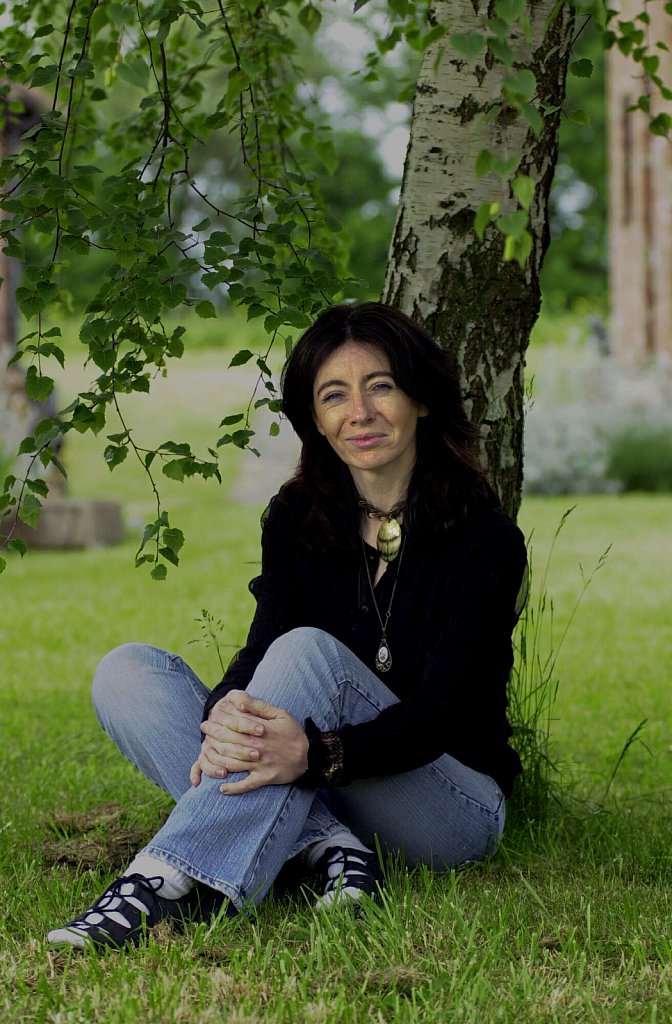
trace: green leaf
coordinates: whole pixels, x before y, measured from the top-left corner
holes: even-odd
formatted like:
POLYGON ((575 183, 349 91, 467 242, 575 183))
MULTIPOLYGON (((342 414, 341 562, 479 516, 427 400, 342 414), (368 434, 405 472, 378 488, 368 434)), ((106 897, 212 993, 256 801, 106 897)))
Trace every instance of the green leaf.
POLYGON ((184 535, 182 531, 176 528, 169 528, 163 530, 162 537, 162 543, 175 552, 179 552, 183 546, 184 542, 184 535))
POLYGON ((32 492, 46 498, 48 496, 49 488, 44 480, 38 478, 34 479, 28 477, 25 482, 28 489, 32 492))
POLYGON ((44 402, 52 392, 54 388, 54 380, 47 376, 39 375, 35 365, 28 367, 24 383, 26 394, 31 398, 38 402, 44 402))
POLYGON ((492 218, 491 209, 491 203, 487 202, 483 202, 477 211, 474 223, 474 229, 477 236, 481 241, 483 240, 485 229, 492 218))
POLYGON ((24 496, 18 511, 18 515, 21 520, 29 526, 34 528, 37 526, 42 505, 33 494, 29 493, 24 496))
POLYGON ((488 48, 496 59, 509 68, 513 66, 514 58, 513 52, 509 44, 506 40, 495 37, 491 37, 488 41, 488 48))
POLYGON ((643 68, 646 74, 650 76, 655 75, 658 70, 660 60, 657 55, 651 55, 643 58, 642 63, 643 68))
POLYGON ((570 74, 579 78, 591 78, 593 73, 593 65, 592 61, 586 58, 581 58, 570 63, 569 68, 570 74))
POLYGON ((17 454, 32 454, 36 449, 37 447, 34 436, 27 436, 21 442, 17 454))
POLYGON ((280 432, 280 427, 278 421, 273 421, 270 426, 269 431, 270 436, 278 436, 280 432))
POLYGON ((664 112, 661 112, 651 119, 649 123, 649 129, 653 134, 665 137, 669 135, 670 129, 672 125, 672 119, 670 115, 664 112))
POLYGON ((144 91, 146 91, 149 81, 150 69, 148 65, 140 55, 136 53, 119 63, 117 67, 118 77, 144 91))
POLYGON ((146 525, 144 529, 141 545, 141 549, 145 546, 148 541, 158 534, 159 528, 159 524, 155 522, 146 525))
POLYGON ((300 9, 298 17, 300 23, 312 36, 318 29, 322 20, 322 16, 320 12, 312 3, 308 3, 300 9))
POLYGON ((355 0, 353 11, 355 13, 361 9, 371 1, 369 0, 355 0))
POLYGON ((104 459, 110 470, 111 471, 125 460, 128 454, 128 447, 125 445, 108 445, 104 451, 104 459))
POLYGON ((525 230, 516 235, 511 235, 506 237, 504 254, 505 261, 515 259, 521 267, 524 267, 531 252, 533 243, 530 233, 525 230))
POLYGON ((225 426, 229 426, 239 422, 245 418, 243 413, 236 414, 230 415, 224 418, 219 424, 220 427, 225 426))
POLYGON ((208 300, 202 300, 195 306, 195 311, 198 316, 202 318, 217 318, 217 313, 216 308, 212 302, 208 300))
POLYGON ((512 181, 512 189, 518 200, 525 210, 529 210, 531 204, 534 196, 536 185, 535 181, 530 177, 526 175, 519 175, 512 181))
POLYGON ((254 355, 251 351, 245 349, 236 353, 231 360, 228 367, 233 367, 246 364, 254 355))
MULTIPOLYGON (((436 25, 425 34, 422 40, 422 45, 424 51, 433 43, 447 34, 447 27, 440 25, 436 25)), ((440 54, 442 51, 442 47, 437 50, 440 54)))
POLYGON ((457 52, 470 59, 477 57, 484 49, 487 42, 487 38, 483 33, 475 32, 467 33, 454 33, 449 36, 450 41, 457 52))
POLYGON ((7 564, 5 559, 1 557, 0 558, 0 574, 4 572, 7 564))
POLYGON ((518 19, 525 9, 525 0, 498 0, 495 9, 495 14, 509 25, 518 19))
POLYGON ((170 562, 175 566, 179 566, 179 557, 171 548, 167 547, 161 547, 159 550, 159 554, 165 559, 170 562))
POLYGON ((53 24, 46 24, 41 26, 37 29, 33 35, 33 39, 35 39, 49 35, 55 31, 53 24))
POLYGON ((544 124, 542 115, 536 107, 531 103, 526 103, 521 108, 521 113, 532 129, 536 137, 540 136, 543 130, 544 124))
POLYGON ((489 150, 485 149, 480 151, 476 159, 475 166, 475 172, 477 177, 480 178, 492 170, 493 160, 493 155, 489 150))
POLYGON ((31 79, 31 87, 42 87, 54 82, 58 74, 58 67, 55 63, 50 65, 38 66, 33 73, 31 79))
POLYGON ((578 108, 571 112, 569 117, 570 121, 579 125, 589 126, 591 124, 591 120, 589 112, 582 108, 578 108))
POLYGON ((170 479, 176 480, 183 483, 185 475, 184 464, 184 459, 175 459, 167 462, 163 465, 162 470, 163 474, 170 479))
POLYGON ((507 159, 493 159, 493 166, 492 168, 499 177, 503 180, 507 180, 511 173, 516 170, 520 161, 520 156, 513 156, 507 159))
POLYGON ((517 106, 532 99, 536 91, 537 85, 535 76, 531 70, 527 68, 521 68, 515 76, 507 77, 502 84, 502 93, 513 106, 517 106))
POLYGON ((187 443, 177 443, 170 441, 168 441, 161 444, 159 448, 160 451, 180 456, 191 456, 191 446, 187 443))
POLYGON ((252 303, 247 310, 247 319, 248 321, 257 317, 266 315, 268 311, 267 307, 264 306, 258 303, 252 303))
POLYGON ((497 221, 497 226, 502 233, 506 235, 517 235, 526 227, 528 220, 528 213, 524 210, 516 210, 515 212, 499 217, 497 221))
POLYGON ((22 558, 26 554, 27 550, 27 546, 24 540, 20 538, 14 538, 8 542, 7 546, 9 550, 17 551, 22 558))
POLYGON ((151 576, 154 580, 161 581, 165 580, 167 576, 167 567, 162 564, 157 564, 151 572, 151 576))

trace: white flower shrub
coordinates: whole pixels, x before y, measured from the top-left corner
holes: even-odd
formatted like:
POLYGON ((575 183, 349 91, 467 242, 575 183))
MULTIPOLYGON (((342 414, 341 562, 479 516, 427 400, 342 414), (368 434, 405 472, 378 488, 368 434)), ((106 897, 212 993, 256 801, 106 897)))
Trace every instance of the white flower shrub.
POLYGON ((532 354, 534 373, 529 389, 531 395, 526 419, 524 491, 530 494, 593 493, 613 492, 622 489, 622 481, 607 477, 611 450, 616 438, 631 433, 634 445, 639 438, 644 445, 651 434, 668 434, 672 446, 672 363, 661 359, 644 366, 627 366, 587 345, 571 342, 561 346, 548 346, 532 354))

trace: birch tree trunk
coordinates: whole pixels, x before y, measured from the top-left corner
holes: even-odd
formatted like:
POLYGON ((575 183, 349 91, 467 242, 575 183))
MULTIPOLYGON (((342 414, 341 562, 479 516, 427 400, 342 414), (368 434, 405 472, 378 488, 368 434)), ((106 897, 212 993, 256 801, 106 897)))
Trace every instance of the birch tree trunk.
MULTIPOLYGON (((549 241, 548 199, 556 162, 560 110, 545 115, 540 136, 536 137, 523 117, 505 105, 491 124, 482 116, 501 100, 501 85, 507 69, 487 52, 472 62, 459 57, 446 36, 430 45, 425 53, 417 85, 396 226, 389 255, 383 298, 423 324, 454 357, 460 375, 467 412, 480 429, 482 464, 509 514, 516 516, 522 489, 524 360, 530 334, 540 308, 539 270, 549 241), (523 270, 516 262, 503 260, 504 238, 494 225, 487 227, 482 243, 473 232, 474 217, 482 202, 499 202, 503 214, 516 208, 510 184, 491 172, 479 179, 475 172, 475 158, 485 148, 501 159, 521 155, 517 172, 529 175, 536 183, 529 224, 534 246, 523 270)), ((530 68, 538 79, 535 104, 541 111, 562 106, 573 19, 567 7, 555 8, 555 0, 538 0, 525 6, 531 29, 527 39, 517 24, 507 38, 514 54, 514 69, 530 68)), ((430 11, 430 23, 461 33, 481 31, 492 6, 481 0, 436 0, 430 11)))

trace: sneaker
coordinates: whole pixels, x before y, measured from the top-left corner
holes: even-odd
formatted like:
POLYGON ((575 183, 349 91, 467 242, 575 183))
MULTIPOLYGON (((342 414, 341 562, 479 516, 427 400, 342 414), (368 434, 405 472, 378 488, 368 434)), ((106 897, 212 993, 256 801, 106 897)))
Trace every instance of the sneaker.
POLYGON ((90 944, 97 948, 110 947, 119 949, 127 945, 137 946, 148 930, 163 920, 178 919, 183 922, 192 918, 194 910, 198 907, 198 899, 193 892, 178 899, 170 900, 156 895, 164 881, 160 876, 148 878, 138 874, 118 878, 92 906, 80 916, 66 925, 48 932, 48 943, 82 948, 90 944))
POLYGON ((363 895, 378 900, 383 881, 382 874, 376 854, 338 846, 327 848, 315 865, 316 881, 316 891, 321 894, 316 904, 317 908, 330 907, 336 903, 359 902, 363 895))

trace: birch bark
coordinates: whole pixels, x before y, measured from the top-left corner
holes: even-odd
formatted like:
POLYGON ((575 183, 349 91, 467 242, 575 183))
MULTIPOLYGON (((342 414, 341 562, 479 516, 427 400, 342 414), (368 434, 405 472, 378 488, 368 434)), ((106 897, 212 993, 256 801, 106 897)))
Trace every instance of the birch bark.
MULTIPOLYGON (((516 23, 507 38, 514 55, 514 69, 530 68, 538 81, 534 104, 542 111, 558 108, 544 117, 543 129, 537 138, 523 117, 506 105, 493 120, 483 117, 501 100, 501 86, 508 69, 485 52, 473 62, 459 57, 446 36, 430 45, 425 53, 415 93, 410 136, 396 224, 389 255, 383 298, 422 323, 453 356, 460 373, 467 412, 480 429, 482 463, 505 508, 514 518, 519 508, 522 484, 525 350, 540 307, 539 271, 549 241, 548 199, 557 157, 557 138, 572 28, 571 11, 552 0, 538 0, 525 6, 531 29, 526 36, 516 23), (473 231, 474 216, 482 202, 499 202, 503 214, 516 209, 510 183, 491 172, 479 179, 475 173, 475 159, 484 148, 499 158, 522 157, 517 172, 529 175, 536 183, 529 228, 534 246, 524 268, 503 260, 504 236, 491 224, 480 243, 473 231)), ((478 0, 434 0, 429 22, 459 33, 481 31, 494 5, 478 0)))

